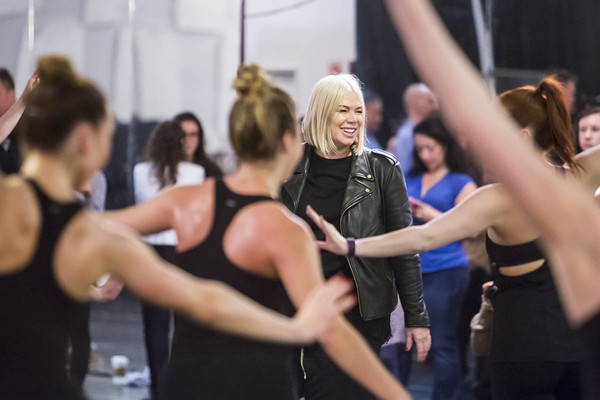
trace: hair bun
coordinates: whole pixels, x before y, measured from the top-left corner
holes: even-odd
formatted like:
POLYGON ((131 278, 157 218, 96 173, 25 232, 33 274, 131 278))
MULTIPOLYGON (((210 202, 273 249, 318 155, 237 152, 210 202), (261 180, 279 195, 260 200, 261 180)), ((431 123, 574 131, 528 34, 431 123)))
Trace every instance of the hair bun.
POLYGON ((239 97, 253 97, 254 95, 258 95, 268 86, 268 82, 263 75, 259 65, 253 64, 252 65, 240 66, 237 74, 237 78, 234 83, 234 87, 237 92, 239 97))
POLYGON ((40 81, 47 84, 73 85, 77 83, 77 78, 69 60, 66 57, 57 55, 47 55, 39 58, 37 64, 37 71, 40 81))

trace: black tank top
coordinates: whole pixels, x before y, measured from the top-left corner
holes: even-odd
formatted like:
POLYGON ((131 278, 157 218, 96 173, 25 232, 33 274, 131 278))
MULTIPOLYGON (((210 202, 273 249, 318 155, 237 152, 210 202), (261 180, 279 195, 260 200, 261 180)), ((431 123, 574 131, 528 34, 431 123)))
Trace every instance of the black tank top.
POLYGON ((71 219, 82 209, 82 205, 76 202, 59 203, 49 198, 34 181, 28 180, 35 192, 41 213, 41 226, 37 246, 32 259, 26 267, 15 273, 0 276, 0 320, 2 324, 0 331, 0 399, 84 399, 70 384, 67 375, 68 330, 73 314, 81 304, 76 302, 66 295, 59 286, 54 275, 53 260, 56 244, 62 232, 71 219))
POLYGON ((511 246, 497 244, 490 239, 488 234, 486 232, 486 250, 491 261, 493 261, 497 267, 514 266, 523 264, 539 260, 544 259, 544 255, 538 246, 536 240, 516 245, 509 245, 511 246))
MULTIPOLYGON (((215 207, 213 225, 209 234, 205 241, 197 246, 179 254, 179 264, 182 269, 198 277, 222 281, 262 305, 286 315, 291 315, 293 311, 290 301, 280 280, 267 278, 240 269, 228 259, 223 249, 223 237, 234 216, 246 206, 257 202, 274 200, 265 196, 245 196, 234 193, 228 189, 222 180, 216 180, 215 185, 215 207)), ((176 315, 172 354, 172 359, 186 359, 216 351, 240 351, 239 346, 263 346, 271 352, 280 350, 286 352, 290 351, 291 347, 258 342, 231 335, 202 326, 182 315, 176 315)))
POLYGON ((499 272, 499 267, 517 265, 547 258, 534 241, 516 245, 507 246, 496 244, 486 237, 486 245, 492 268, 492 277, 499 290, 493 298, 494 312, 494 320, 491 353, 491 363, 510 362, 538 362, 542 361, 565 362, 576 362, 582 359, 581 347, 576 334, 570 327, 564 314, 547 260, 536 270, 517 276, 507 276, 499 272))

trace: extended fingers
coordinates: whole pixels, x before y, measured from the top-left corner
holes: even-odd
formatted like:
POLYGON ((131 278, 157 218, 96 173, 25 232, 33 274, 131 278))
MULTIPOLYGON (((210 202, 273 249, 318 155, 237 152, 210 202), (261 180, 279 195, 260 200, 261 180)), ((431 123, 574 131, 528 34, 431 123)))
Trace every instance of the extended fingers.
POLYGON ((310 205, 307 205, 306 209, 306 213, 314 222, 320 229, 322 224, 323 219, 310 205))

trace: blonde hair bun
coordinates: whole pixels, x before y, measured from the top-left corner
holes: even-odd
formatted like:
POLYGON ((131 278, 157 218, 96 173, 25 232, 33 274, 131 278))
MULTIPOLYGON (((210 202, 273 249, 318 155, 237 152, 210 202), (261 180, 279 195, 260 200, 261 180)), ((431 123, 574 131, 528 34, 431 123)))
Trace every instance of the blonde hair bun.
POLYGON ((245 65, 239 67, 236 80, 234 82, 234 87, 240 98, 247 97, 252 98, 263 93, 265 89, 269 84, 258 65, 253 64, 251 65, 245 65))

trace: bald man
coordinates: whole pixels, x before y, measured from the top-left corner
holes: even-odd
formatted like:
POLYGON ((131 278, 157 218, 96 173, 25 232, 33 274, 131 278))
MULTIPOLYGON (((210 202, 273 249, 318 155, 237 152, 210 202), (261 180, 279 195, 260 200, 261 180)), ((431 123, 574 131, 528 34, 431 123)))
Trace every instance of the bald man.
POLYGON ((413 128, 432 112, 438 110, 438 103, 436 98, 432 91, 423 83, 413 83, 406 88, 403 94, 403 99, 407 118, 400 127, 394 137, 392 137, 388 143, 388 151, 392 152, 398 160, 402 171, 404 175, 408 174, 412 166, 412 152, 414 145, 413 132, 413 128))

